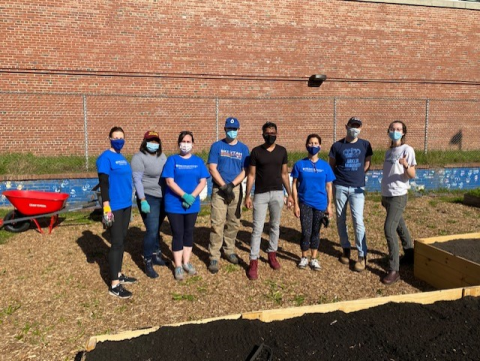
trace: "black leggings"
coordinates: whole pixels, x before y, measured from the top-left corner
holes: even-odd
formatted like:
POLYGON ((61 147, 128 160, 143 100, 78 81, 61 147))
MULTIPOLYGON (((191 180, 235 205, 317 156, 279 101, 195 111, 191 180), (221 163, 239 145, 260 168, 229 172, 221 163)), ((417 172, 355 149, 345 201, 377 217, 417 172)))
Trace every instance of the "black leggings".
POLYGON ((301 202, 300 203, 300 217, 302 233, 302 237, 300 246, 303 253, 309 249, 316 250, 319 248, 320 236, 321 221, 324 215, 324 212, 315 209, 301 202))
POLYGON ((171 213, 167 213, 167 215, 170 225, 172 233, 172 249, 174 252, 183 250, 183 247, 193 247, 193 236, 194 228, 198 213, 182 214, 171 213))
POLYGON ((124 244, 126 239, 129 223, 131 216, 131 206, 120 210, 113 211, 114 219, 113 225, 110 229, 111 241, 111 245, 109 255, 109 263, 111 280, 114 281, 118 280, 118 275, 121 271, 122 267, 124 251, 124 244))

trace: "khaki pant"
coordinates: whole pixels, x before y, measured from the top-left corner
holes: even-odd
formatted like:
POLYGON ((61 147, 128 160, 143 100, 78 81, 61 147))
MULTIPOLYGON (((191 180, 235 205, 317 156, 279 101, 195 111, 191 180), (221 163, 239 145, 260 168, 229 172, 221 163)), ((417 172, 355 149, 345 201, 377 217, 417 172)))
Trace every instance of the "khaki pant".
POLYGON ((242 186, 238 185, 233 190, 236 198, 228 204, 225 203, 222 193, 217 186, 214 186, 212 190, 211 203, 211 227, 209 247, 210 260, 220 260, 220 251, 224 242, 224 247, 223 247, 225 255, 229 255, 235 252, 235 243, 240 224, 243 194, 242 186))

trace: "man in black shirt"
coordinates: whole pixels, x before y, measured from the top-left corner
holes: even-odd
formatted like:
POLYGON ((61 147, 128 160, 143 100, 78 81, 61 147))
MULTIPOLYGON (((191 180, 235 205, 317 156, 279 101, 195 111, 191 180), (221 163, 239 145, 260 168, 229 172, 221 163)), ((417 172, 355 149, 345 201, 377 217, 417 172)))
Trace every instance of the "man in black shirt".
POLYGON ((270 223, 269 246, 267 250, 268 256, 268 263, 274 270, 278 270, 281 266, 276 258, 276 252, 278 247, 279 229, 281 214, 284 203, 284 187, 287 194, 287 208, 293 207, 293 199, 291 193, 290 182, 287 165, 288 160, 286 149, 279 145, 275 144, 277 133, 277 127, 275 123, 267 122, 262 126, 264 144, 256 147, 252 150, 250 157, 250 166, 248 171, 245 204, 246 208, 253 209, 253 229, 251 239, 250 263, 247 273, 247 277, 251 280, 256 280, 258 277, 258 260, 260 249, 261 236, 268 208, 270 215, 270 223), (254 199, 252 203, 251 195, 252 187, 255 182, 254 199))

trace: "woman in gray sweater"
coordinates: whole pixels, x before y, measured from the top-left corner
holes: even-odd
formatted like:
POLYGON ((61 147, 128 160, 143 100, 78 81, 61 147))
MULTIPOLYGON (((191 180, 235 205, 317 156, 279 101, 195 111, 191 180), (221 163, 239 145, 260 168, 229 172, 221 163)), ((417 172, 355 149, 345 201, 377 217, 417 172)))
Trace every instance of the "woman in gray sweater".
POLYGON ((139 209, 146 228, 146 232, 143 242, 143 253, 146 275, 151 278, 158 278, 158 273, 154 270, 153 265, 166 266, 166 262, 162 258, 159 243, 159 232, 161 224, 165 216, 162 202, 163 198, 162 187, 160 181, 160 177, 167 158, 162 151, 161 141, 158 132, 154 131, 147 131, 141 144, 139 152, 134 155, 131 162, 134 184, 136 191, 138 209, 139 209))

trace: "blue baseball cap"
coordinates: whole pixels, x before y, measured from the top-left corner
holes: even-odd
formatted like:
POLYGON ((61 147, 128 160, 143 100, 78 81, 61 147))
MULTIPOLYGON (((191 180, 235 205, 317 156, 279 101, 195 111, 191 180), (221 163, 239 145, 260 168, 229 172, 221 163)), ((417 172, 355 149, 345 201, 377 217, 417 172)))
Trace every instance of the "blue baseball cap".
POLYGON ((225 124, 225 128, 232 128, 236 129, 240 128, 240 124, 238 120, 239 119, 237 119, 233 117, 230 117, 226 119, 225 124))

